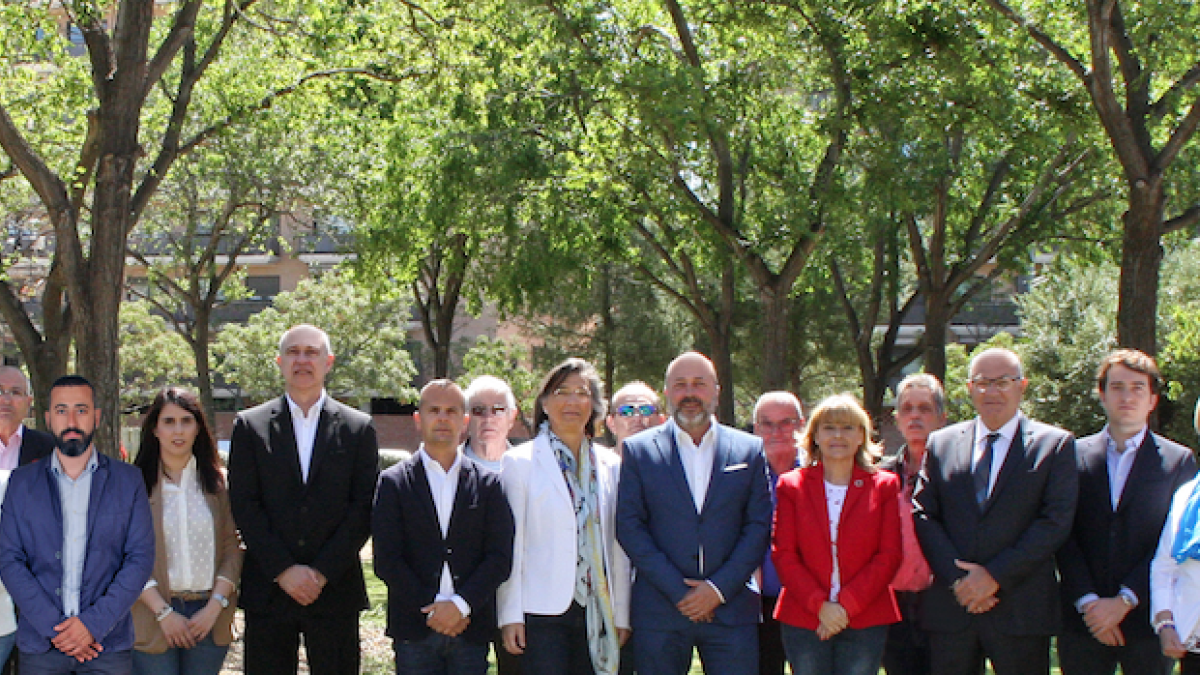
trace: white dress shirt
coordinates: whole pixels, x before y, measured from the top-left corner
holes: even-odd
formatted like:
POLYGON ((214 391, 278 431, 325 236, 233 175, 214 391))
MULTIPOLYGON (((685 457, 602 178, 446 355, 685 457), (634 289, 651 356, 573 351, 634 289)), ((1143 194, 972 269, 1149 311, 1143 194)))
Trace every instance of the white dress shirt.
POLYGON ((840 570, 838 562, 838 529, 842 512, 848 492, 849 485, 835 485, 826 480, 824 483, 830 532, 830 540, 832 544, 832 552, 833 568, 831 577, 830 602, 837 602, 841 587, 840 580, 840 570))
POLYGON ((1019 415, 1016 415, 997 430, 989 430, 978 416, 975 421, 975 443, 971 466, 973 473, 987 448, 988 435, 992 433, 999 433, 1000 437, 995 440, 992 449, 992 459, 990 469, 987 494, 990 499, 998 476, 1019 426, 1019 415))
POLYGON ((19 424, 16 431, 11 437, 5 438, 0 438, 0 469, 9 470, 18 468, 19 462, 20 451, 23 440, 24 424, 19 424))
POLYGON ((302 477, 307 482, 310 468, 317 429, 319 424, 320 414, 327 397, 323 388, 321 394, 315 403, 311 406, 306 414, 292 398, 290 394, 286 396, 291 414, 294 434, 298 453, 302 477))
MULTIPOLYGON (((461 446, 456 452, 456 457, 449 470, 443 469, 442 465, 425 452, 423 443, 418 453, 424 467, 443 539, 447 536, 453 510, 461 468, 462 454, 461 446)), ((455 590, 449 564, 444 562, 441 574, 439 589, 434 601, 451 601, 456 605, 463 616, 470 616, 470 606, 455 590)))
POLYGON ((698 513, 702 510, 711 476, 715 455, 717 421, 713 418, 708 429, 702 437, 698 446, 692 439, 691 435, 679 428, 673 419, 668 423, 674 426, 672 430, 695 506, 698 513))
POLYGON ((1144 441, 1148 428, 1144 426, 1138 433, 1125 441, 1122 448, 1118 449, 1115 440, 1110 436, 1107 424, 1102 432, 1106 445, 1106 458, 1110 487, 1111 506, 1115 510, 1118 506, 1133 465, 1138 449, 1144 441))

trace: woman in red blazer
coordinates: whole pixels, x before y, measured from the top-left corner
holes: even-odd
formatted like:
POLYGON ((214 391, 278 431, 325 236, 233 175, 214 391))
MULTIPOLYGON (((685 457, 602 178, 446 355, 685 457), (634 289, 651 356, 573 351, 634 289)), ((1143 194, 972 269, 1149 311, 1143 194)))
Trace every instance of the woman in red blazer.
POLYGON ((879 670, 888 626, 901 618, 889 584, 902 560, 901 527, 898 510, 899 479, 890 472, 876 471, 873 465, 879 453, 871 440, 870 418, 853 396, 842 395, 829 398, 816 407, 801 440, 809 459, 806 466, 783 475, 778 482, 772 555, 783 587, 774 615, 782 624, 783 643, 793 675, 874 675, 879 670))

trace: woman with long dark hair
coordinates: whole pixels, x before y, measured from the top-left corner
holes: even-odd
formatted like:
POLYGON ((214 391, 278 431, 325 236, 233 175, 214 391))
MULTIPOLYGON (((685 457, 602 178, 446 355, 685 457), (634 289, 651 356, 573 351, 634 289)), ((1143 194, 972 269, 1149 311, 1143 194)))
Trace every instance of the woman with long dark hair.
POLYGON ((504 454, 502 480, 514 517, 516 529, 512 575, 498 590, 498 614, 505 648, 512 654, 524 653, 522 671, 527 675, 616 675, 620 646, 629 635, 628 603, 631 577, 628 560, 615 540, 615 514, 620 458, 611 450, 592 442, 599 421, 603 419, 606 407, 598 373, 589 362, 571 357, 551 370, 543 381, 534 409, 535 439, 504 454))
POLYGON ((140 447, 134 464, 141 469, 149 496, 156 537, 156 555, 153 573, 133 610, 136 638, 133 665, 135 673, 147 675, 215 675, 220 672, 231 638, 231 624, 236 607, 235 593, 242 566, 243 553, 231 513, 226 484, 212 430, 195 394, 172 386, 158 393, 143 422, 140 447))

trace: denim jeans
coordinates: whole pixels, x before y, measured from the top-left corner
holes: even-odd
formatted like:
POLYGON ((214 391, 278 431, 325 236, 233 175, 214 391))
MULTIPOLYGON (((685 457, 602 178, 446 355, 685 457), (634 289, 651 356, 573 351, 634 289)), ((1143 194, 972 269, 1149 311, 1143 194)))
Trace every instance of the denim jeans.
POLYGON ((14 648, 16 639, 16 631, 6 635, 0 636, 0 671, 4 668, 7 663, 8 659, 14 648))
POLYGON ((19 656, 19 675, 129 675, 132 670, 131 650, 113 651, 103 651, 91 660, 80 662, 56 649, 52 649, 44 653, 21 652, 19 656))
POLYGON ((880 667, 887 636, 887 625, 859 629, 846 629, 827 640, 820 640, 814 631, 781 623, 782 640, 793 675, 876 675, 880 667))
POLYGON ((406 675, 486 675, 488 668, 488 657, 489 645, 485 643, 475 643, 467 641, 461 636, 451 637, 434 632, 424 639, 407 641, 398 640, 394 642, 396 672, 406 675))
MULTIPOLYGON (((133 675, 217 675, 220 671, 229 647, 215 645, 211 631, 204 639, 191 648, 169 648, 160 654, 155 654, 133 650, 133 675)), ((190 617, 207 605, 207 600, 184 601, 172 599, 171 604, 175 611, 186 617, 190 617)))

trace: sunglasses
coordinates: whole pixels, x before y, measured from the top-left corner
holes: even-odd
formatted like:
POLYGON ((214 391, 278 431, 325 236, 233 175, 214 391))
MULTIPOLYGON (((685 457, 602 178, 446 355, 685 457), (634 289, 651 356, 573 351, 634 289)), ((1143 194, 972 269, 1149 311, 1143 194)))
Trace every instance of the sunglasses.
POLYGON ((470 410, 470 415, 478 417, 502 416, 507 412, 508 408, 506 405, 500 404, 489 406, 473 406, 470 410))
POLYGON ((617 407, 616 411, 619 416, 624 417, 634 417, 639 416, 644 417, 648 417, 657 413, 656 405, 644 404, 642 405, 624 405, 617 407))

